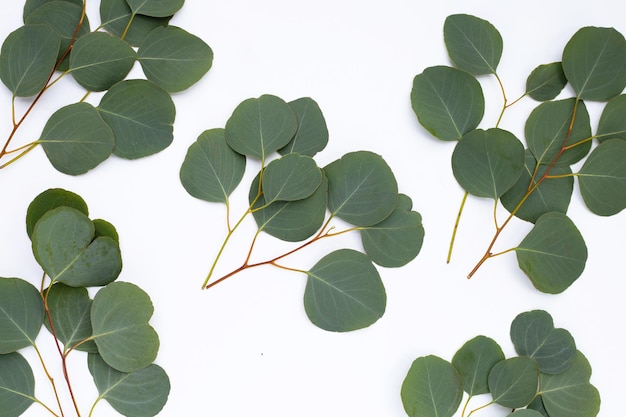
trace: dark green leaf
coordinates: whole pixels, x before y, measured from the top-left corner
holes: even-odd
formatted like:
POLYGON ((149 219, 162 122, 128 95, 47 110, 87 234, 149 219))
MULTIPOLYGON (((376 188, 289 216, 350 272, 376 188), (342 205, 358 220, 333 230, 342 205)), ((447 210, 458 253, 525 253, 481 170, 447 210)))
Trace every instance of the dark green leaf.
POLYGON ((103 97, 97 109, 103 119, 111 128, 115 136, 115 143, 114 154, 123 158, 132 159, 144 157, 159 152, 169 146, 173 139, 173 126, 176 110, 173 102, 169 94, 149 81, 143 80, 126 80, 113 85, 103 97))
POLYGON ((166 26, 171 18, 171 16, 163 17, 153 17, 142 15, 136 15, 132 18, 132 22, 127 31, 127 27, 132 15, 132 11, 125 0, 101 0, 100 5, 100 16, 103 28, 112 34, 121 37, 125 31, 124 40, 133 46, 137 47, 142 43, 149 32, 157 27, 166 26))
POLYGON ((304 306, 309 319, 317 326, 325 330, 339 332, 346 332, 368 327, 379 319, 384 313, 386 305, 386 296, 383 284, 377 271, 367 256, 362 253, 349 249, 341 249, 327 255, 315 264, 307 273, 308 277, 304 297, 304 306))
MULTIPOLYGON (((26 0, 23 11, 23 16, 24 22, 31 13, 40 7, 50 2, 56 0, 26 0)), ((83 0, 63 0, 70 3, 81 6, 83 5, 83 0)))
POLYGON ((475 78, 466 72, 445 66, 438 66, 428 68, 414 78, 411 96, 412 107, 421 125, 438 139, 449 141, 458 140, 464 135, 477 127, 483 117, 485 104, 481 86, 475 78))
POLYGON ((562 292, 566 289, 582 274, 587 258, 587 249, 584 241, 580 233, 571 220, 563 214, 552 212, 542 215, 537 221, 533 228, 516 249, 518 263, 520 268, 527 274, 536 288, 542 292, 555 294, 562 292))
POLYGON ((2 407, 0 410, 0 416, 5 417, 17 417, 26 411, 35 400, 35 382, 32 370, 26 359, 18 353, 12 353, 8 354, 0 354, 0 403, 2 407))
POLYGON ((303 155, 314 156, 318 152, 324 149, 328 141, 329 136, 326 123, 323 115, 317 103, 312 98, 304 97, 288 103, 290 107, 294 112, 298 121, 298 127, 296 133, 289 143, 284 147, 278 150, 279 154, 298 153, 303 155))
POLYGON ((531 402, 537 393, 538 378, 539 374, 535 360, 528 357, 515 357, 498 362, 493 366, 488 377, 488 385, 494 402, 508 408, 520 408, 525 406, 531 402))
MULTIPOLYGON (((33 344, 42 326, 44 318, 44 306, 39 292, 33 285, 19 278, 0 278, 0 355, 10 353, 33 344)), ((0 371, 0 377, 4 374, 0 371)))
POLYGON ((488 393, 489 392, 488 381, 488 374, 495 364, 505 359, 504 353, 500 347, 493 339, 483 336, 477 336, 463 345, 455 354, 451 363, 459 373, 463 382, 463 390, 471 396, 488 393))
POLYGON ((133 12, 133 13, 138 14, 155 17, 164 17, 171 16, 179 10, 184 5, 184 0, 126 0, 133 12))
POLYGON ((527 410, 528 409, 534 410, 540 413, 540 416, 546 417, 550 417, 545 409, 543 405, 543 401, 541 395, 537 395, 533 401, 527 406, 527 410))
POLYGON ((545 101, 554 99, 563 89, 567 83, 567 79, 564 74, 561 62, 555 62, 548 64, 540 65, 532 71, 527 80, 526 85, 526 93, 535 100, 540 101, 545 101))
POLYGON ((600 142, 610 139, 617 138, 624 140, 626 140, 626 95, 619 95, 610 100, 605 106, 600 118, 596 135, 600 142))
POLYGON ((29 238, 32 236, 32 232, 38 220, 48 211, 58 207, 64 206, 71 207, 81 212, 87 216, 89 215, 87 204, 78 194, 58 188, 49 189, 39 194, 30 204, 27 210, 26 221, 26 227, 29 238))
POLYGON ((322 179, 322 173, 315 162, 311 157, 298 154, 292 153, 272 161, 263 171, 262 182, 262 186, 264 197, 267 203, 272 203, 276 201, 294 201, 306 198, 313 194, 320 184, 322 179))
POLYGON ((537 411, 529 409, 519 409, 508 415, 507 417, 542 417, 541 413, 537 411))
POLYGON ((98 237, 102 236, 103 237, 108 237, 110 238, 119 244, 119 236, 114 226, 110 223, 104 220, 100 219, 95 219, 91 222, 93 222, 95 229, 95 236, 98 237))
POLYGON ((494 74, 502 54, 503 44, 501 36, 495 27, 489 22, 471 15, 461 14, 447 16, 444 25, 444 39, 449 56, 456 67, 475 75, 494 74))

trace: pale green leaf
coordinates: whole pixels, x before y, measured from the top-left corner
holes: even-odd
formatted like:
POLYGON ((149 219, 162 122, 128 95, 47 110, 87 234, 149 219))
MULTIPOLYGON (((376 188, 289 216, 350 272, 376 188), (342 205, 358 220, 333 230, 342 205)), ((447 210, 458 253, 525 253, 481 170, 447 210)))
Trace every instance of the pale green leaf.
POLYGON ((0 355, 10 353, 25 347, 34 345, 37 336, 42 326, 44 318, 44 306, 38 290, 31 284, 19 278, 0 278, 0 355))

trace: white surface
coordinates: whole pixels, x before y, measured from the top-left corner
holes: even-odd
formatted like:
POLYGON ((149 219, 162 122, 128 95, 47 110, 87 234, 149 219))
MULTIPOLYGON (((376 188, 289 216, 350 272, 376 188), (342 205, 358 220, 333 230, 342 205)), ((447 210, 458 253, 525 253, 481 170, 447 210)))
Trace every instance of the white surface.
MULTIPOLYGON (((513 253, 487 262, 470 282, 464 278, 481 256, 492 234, 491 203, 471 197, 467 204, 451 265, 445 264, 448 241, 462 193, 449 168, 452 145, 432 139, 418 124, 408 101, 413 77, 428 66, 448 63, 441 29, 448 14, 468 13, 490 20, 502 34, 505 50, 498 70, 512 99, 522 93, 527 75, 537 65, 559 60, 564 44, 580 26, 612 26, 625 33, 625 4, 620 0, 502 2, 497 0, 424 2, 415 1, 319 0, 314 2, 234 0, 215 2, 189 0, 171 22, 203 38, 215 51, 214 67, 198 85, 174 96, 177 108, 174 144, 158 155, 132 162, 113 157, 86 175, 72 178, 54 171, 40 147, 0 173, 0 276, 18 276, 37 284, 42 273, 33 258, 23 222, 27 206, 38 193, 55 186, 79 193, 88 203, 92 216, 112 221, 120 234, 124 267, 120 280, 136 283, 150 294, 156 308, 152 323, 160 335, 161 347, 157 361, 169 374, 173 388, 162 416, 404 416, 399 388, 413 359, 432 353, 448 360, 465 341, 481 333, 497 340, 509 356, 514 354, 508 334, 511 321, 520 312, 541 308, 551 313, 557 326, 569 329, 593 367, 592 381, 602 396, 601 417, 622 415, 625 371, 621 332, 626 311, 623 248, 626 214, 601 219, 586 210, 576 189, 569 214, 588 243, 589 257, 584 274, 566 293, 554 296, 538 293, 517 266, 513 253), (198 289, 225 234, 224 206, 199 201, 186 194, 177 177, 186 149, 204 129, 222 127, 238 102, 267 93, 291 100, 307 95, 319 102, 330 131, 330 143, 317 159, 321 166, 350 151, 363 149, 380 153, 395 172, 401 192, 409 195, 424 219, 426 239, 420 256, 406 267, 394 270, 379 268, 388 293, 388 308, 382 319, 368 329, 339 335, 319 330, 307 320, 302 304, 305 276, 269 268, 247 271, 205 292, 198 289)), ((46 95, 16 137, 14 146, 37 139, 47 118, 58 106, 79 100, 83 93, 68 78, 46 95)), ((71 376, 85 417, 96 394, 83 357, 77 353, 71 360, 71 376)), ((332 244, 320 244, 287 260, 290 266, 306 269, 336 246, 359 247, 354 235, 332 244)), ((523 123, 534 103, 527 99, 507 112, 501 126, 523 137, 523 123)), ((482 127, 494 126, 501 100, 492 77, 482 79, 488 106, 482 127)), ((22 2, 9 2, 0 15, 2 39, 21 24, 22 2)), ((531 226, 518 220, 508 228, 497 248, 505 249, 518 243, 531 226)), ((0 89, 0 130, 5 138, 10 129, 10 94, 3 85, 0 89)), ((245 239, 221 261, 221 272, 239 266, 249 243, 245 239)), ((38 340, 54 372, 56 358, 44 329, 38 340)), ((233 197, 233 213, 242 213, 248 192, 244 184, 233 197)), ((49 384, 38 376, 37 397, 53 405, 49 384)), ((89 1, 87 10, 93 27, 97 26, 99 2, 89 1)), ((99 404, 93 417, 118 415, 105 403, 99 404)), ((261 247, 269 254, 281 250, 269 237, 261 247)), ((506 410, 490 407, 481 416, 506 416, 506 410)), ((24 416, 47 415, 39 405, 33 405, 24 416)), ((61 374, 56 374, 62 397, 66 396, 61 374)), ((94 93, 88 100, 96 104, 100 97, 94 93)), ((39 376, 41 368, 31 361, 39 376)), ((24 353, 33 359, 32 349, 24 353)))

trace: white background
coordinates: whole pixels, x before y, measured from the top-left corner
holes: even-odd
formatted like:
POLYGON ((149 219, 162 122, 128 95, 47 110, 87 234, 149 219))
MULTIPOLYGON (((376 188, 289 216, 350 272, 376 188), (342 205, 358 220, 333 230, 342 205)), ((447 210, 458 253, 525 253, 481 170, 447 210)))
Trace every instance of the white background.
MULTIPOLYGON (((162 153, 134 162, 113 157, 85 175, 72 177, 54 171, 40 147, 0 173, 0 276, 25 278, 38 287, 42 274, 32 255, 24 224, 27 206, 38 193, 56 186, 79 193, 89 205, 91 217, 112 221, 120 234, 124 267, 119 280, 134 282, 150 294, 156 308, 152 321, 162 343, 157 361, 171 376, 172 391, 162 416, 404 416, 399 389, 413 359, 432 353, 448 360, 464 342, 481 333, 497 340, 507 355, 515 355, 509 337, 510 322, 520 312, 541 308, 553 315, 556 326, 568 329, 593 367, 592 381, 602 396, 601 416, 622 416, 624 395, 623 326, 626 311, 623 260, 625 213, 604 219, 588 212, 575 188, 569 214, 587 242, 589 257, 583 276, 562 295, 547 295, 537 292, 518 267, 513 253, 488 261, 470 281, 464 278, 482 255, 493 233, 492 202, 471 197, 465 208, 452 263, 445 263, 449 239, 462 194, 449 169, 453 144, 436 141, 419 125, 408 100, 414 76, 430 65, 449 64, 441 30, 446 15, 465 12, 487 19, 499 29, 505 43, 499 73, 512 100, 523 92, 527 75, 538 65, 559 60, 566 41, 582 26, 613 26, 624 34, 626 5, 620 0, 503 2, 499 1, 319 0, 312 2, 277 0, 245 0, 211 1, 189 0, 171 22, 206 40, 215 53, 213 69, 190 90, 173 95, 177 108, 174 143, 162 153), (331 136, 328 147, 316 158, 321 167, 350 151, 368 150, 381 154, 396 174, 401 192, 408 194, 423 217, 427 236, 419 257, 402 269, 379 268, 389 299, 385 316, 369 328, 346 334, 329 333, 311 325, 304 312, 302 300, 306 276, 266 267, 244 272, 205 292, 199 288, 225 235, 224 206, 200 201, 186 194, 177 176, 188 147, 204 129, 223 127, 232 110, 244 99, 270 93, 289 101, 306 95, 316 99, 325 115, 331 136)), ((45 95, 16 137, 14 147, 37 139, 49 115, 62 105, 78 101, 84 93, 68 77, 45 95)), ((81 353, 70 355, 70 373, 84 417, 97 395, 81 353)), ((334 248, 360 246, 355 235, 315 245, 284 263, 305 270, 334 248)), ((253 230, 250 218, 218 267, 218 275, 241 265, 253 230)), ((507 111, 501 126, 523 138, 523 123, 535 104, 528 98, 507 111)), ((494 78, 481 79, 488 105, 482 127, 494 127, 502 101, 494 78)), ((0 18, 2 40, 21 24, 22 2, 5 2, 0 18)), ((530 224, 516 220, 506 230, 495 251, 515 246, 530 229, 530 224)), ((3 143, 11 128, 9 90, 0 86, 0 130, 3 143)), ((31 349, 24 350, 37 374, 37 397, 53 406, 52 394, 31 349)), ((247 178, 231 198, 236 217, 246 208, 247 185, 259 166, 250 163, 247 178)), ((260 260, 283 251, 286 246, 265 236, 254 257, 260 260)), ((37 340, 53 372, 58 372, 57 359, 45 329, 37 340)), ((98 2, 87 2, 92 28, 99 24, 98 2)), ((115 412, 103 401, 93 416, 115 416, 115 412)), ((490 406, 481 416, 505 416, 508 411, 490 406)), ((41 416, 47 413, 35 403, 24 416, 41 416)), ((61 374, 55 375, 63 397, 67 395, 61 374)), ((595 130, 598 106, 589 105, 595 130)), ((100 95, 92 94, 87 100, 97 105, 100 95)), ((483 397, 472 404, 478 406, 489 400, 483 397)))

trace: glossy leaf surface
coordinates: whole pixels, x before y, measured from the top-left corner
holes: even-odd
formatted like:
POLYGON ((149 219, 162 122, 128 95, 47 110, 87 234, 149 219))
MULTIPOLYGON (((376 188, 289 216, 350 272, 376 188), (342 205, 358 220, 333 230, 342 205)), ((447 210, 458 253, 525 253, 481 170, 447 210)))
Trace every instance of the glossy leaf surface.
POLYGON ((455 354, 452 360, 452 364, 459 373, 463 382, 463 390, 471 396, 489 393, 488 378, 489 373, 495 364, 505 359, 504 353, 498 344, 492 339, 485 336, 477 336, 464 344, 455 354))
POLYGON ((449 56, 456 67, 475 75, 495 74, 502 54, 503 44, 501 35, 495 27, 487 21, 471 15, 463 14, 455 14, 447 17, 444 24, 444 40, 449 56))
POLYGON ((263 172, 262 187, 265 200, 269 203, 277 201, 294 201, 306 198, 313 194, 320 184, 322 179, 322 173, 315 162, 311 157, 297 154, 288 154, 270 162, 263 172))
POLYGON ((87 205, 83 198, 77 194, 60 188, 49 189, 39 194, 29 205, 26 216, 26 227, 27 233, 30 239, 36 223, 45 213, 55 208, 65 206, 73 208, 88 216, 89 213, 87 205))
POLYGON ((32 370, 25 358, 18 353, 12 353, 8 354, 0 354, 0 404, 2 404, 2 409, 0 409, 0 416, 5 417, 17 417, 27 410, 34 401, 35 397, 35 382, 32 370))
POLYGON ((615 138, 626 140, 626 117, 623 116, 626 114, 626 95, 622 94, 612 99, 605 105, 600 118, 596 135, 600 142, 615 138))
POLYGON ((548 64, 540 65, 533 70, 527 79, 526 86, 526 93, 535 100, 540 101, 545 101, 554 99, 563 89, 567 83, 567 79, 564 74, 561 62, 555 62, 548 64))
POLYGON ((493 366, 488 377, 488 385, 494 402, 508 408, 520 408, 525 406, 530 403, 537 393, 538 376, 539 374, 535 360, 528 357, 513 357, 499 362, 493 366))
POLYGON ((296 153, 312 157, 326 147, 328 141, 329 135, 326 123, 324 117, 318 104, 312 99, 308 97, 304 97, 287 103, 296 115, 298 124, 297 130, 294 136, 286 146, 278 150, 279 154, 296 153))
POLYGON ((317 326, 325 330, 339 332, 345 332, 359 329, 369 326, 378 320, 384 313, 386 306, 386 293, 378 272, 367 256, 362 253, 349 249, 341 249, 327 255, 318 261, 307 273, 308 277, 304 297, 304 306, 309 319, 317 326))
POLYGON ((14 352, 25 347, 32 346, 42 326, 44 318, 44 306, 38 290, 31 284, 19 278, 1 278, 0 283, 0 355, 14 352))
POLYGON ((179 10, 184 5, 184 0, 126 0, 132 11, 136 14, 138 14, 155 17, 164 17, 171 16, 179 10))
MULTIPOLYGON (((111 34, 121 37, 126 29, 133 13, 125 0, 101 0, 99 9, 102 26, 111 34)), ((166 26, 171 18, 170 16, 166 17, 152 17, 140 14, 134 16, 131 24, 124 36, 124 40, 133 46, 137 47, 142 43, 149 32, 157 27, 166 26)))

